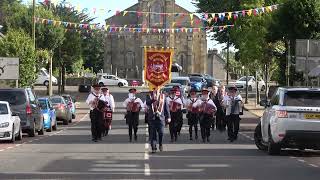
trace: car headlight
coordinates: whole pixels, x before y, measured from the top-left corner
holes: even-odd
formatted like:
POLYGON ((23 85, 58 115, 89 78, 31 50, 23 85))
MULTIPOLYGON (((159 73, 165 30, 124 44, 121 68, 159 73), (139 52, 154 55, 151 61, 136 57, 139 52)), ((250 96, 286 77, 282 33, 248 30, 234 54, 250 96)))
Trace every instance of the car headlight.
POLYGON ((4 122, 6 123, 1 123, 0 126, 0 128, 5 128, 9 126, 9 122, 4 122))

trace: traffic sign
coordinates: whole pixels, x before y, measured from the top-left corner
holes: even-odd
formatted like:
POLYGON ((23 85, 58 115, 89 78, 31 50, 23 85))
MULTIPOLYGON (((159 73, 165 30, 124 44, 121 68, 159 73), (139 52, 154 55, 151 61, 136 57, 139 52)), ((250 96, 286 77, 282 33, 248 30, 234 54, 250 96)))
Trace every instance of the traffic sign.
POLYGON ((18 80, 19 78, 19 58, 12 58, 4 57, 0 57, 0 79, 3 80, 18 80))

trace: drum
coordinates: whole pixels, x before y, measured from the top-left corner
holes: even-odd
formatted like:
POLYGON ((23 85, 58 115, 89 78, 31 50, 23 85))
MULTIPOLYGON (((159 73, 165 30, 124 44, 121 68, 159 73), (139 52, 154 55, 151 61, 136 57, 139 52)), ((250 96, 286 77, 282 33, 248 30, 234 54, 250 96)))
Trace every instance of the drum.
POLYGON ((140 103, 136 102, 129 102, 128 105, 128 111, 133 112, 139 112, 140 110, 140 103))
POLYGON ((178 103, 174 101, 171 101, 170 104, 170 111, 172 112, 176 112, 181 109, 181 104, 178 103))

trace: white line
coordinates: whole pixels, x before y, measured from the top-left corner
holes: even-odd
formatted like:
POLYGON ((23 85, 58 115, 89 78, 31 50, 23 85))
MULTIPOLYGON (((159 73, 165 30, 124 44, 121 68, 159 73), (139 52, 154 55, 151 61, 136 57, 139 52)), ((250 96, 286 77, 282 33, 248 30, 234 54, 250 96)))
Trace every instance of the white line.
POLYGON ((149 160, 149 155, 147 151, 146 151, 144 155, 144 159, 147 160, 149 160))
POLYGON ((23 144, 17 144, 14 146, 18 147, 22 145, 23 144))
POLYGON ((0 152, 3 152, 4 150, 5 149, 0 149, 0 152))
POLYGON ((15 147, 8 147, 5 149, 13 149, 15 147))
POLYGON ((149 148, 149 144, 147 143, 145 143, 145 150, 148 150, 149 148))
POLYGON ((100 161, 95 161, 95 163, 100 164, 98 163, 103 164, 108 164, 109 163, 110 164, 117 163, 117 161, 113 161, 103 160, 98 160, 100 161))
POLYGON ((291 156, 290 158, 295 159, 298 157, 291 156))
POLYGON ((150 176, 151 175, 150 168, 149 164, 147 163, 145 163, 144 175, 146 176, 150 176))
MULTIPOLYGON (((103 168, 95 168, 89 169, 89 171, 98 172, 144 172, 146 171, 144 170, 148 168, 146 164, 144 169, 133 168, 129 169, 117 168, 111 168, 107 169, 103 168)), ((174 173, 181 172, 192 173, 201 172, 204 170, 202 169, 154 169, 151 171, 155 172, 174 173)))
POLYGON ((298 159, 299 162, 306 162, 306 161, 302 159, 298 159))
POLYGON ((34 140, 31 140, 27 142, 31 143, 34 142, 32 141, 34 140))
POLYGON ((93 167, 108 168, 136 168, 139 166, 135 164, 94 164, 93 167))
POLYGON ((308 164, 311 166, 317 168, 318 166, 314 164, 308 164))
POLYGON ((34 141, 38 141, 40 139, 34 139, 34 141))

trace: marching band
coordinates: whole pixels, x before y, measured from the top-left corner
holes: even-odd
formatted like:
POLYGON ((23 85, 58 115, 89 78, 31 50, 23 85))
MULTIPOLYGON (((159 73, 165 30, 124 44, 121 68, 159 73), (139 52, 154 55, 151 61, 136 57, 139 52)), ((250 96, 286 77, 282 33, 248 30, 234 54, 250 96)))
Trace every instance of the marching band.
MULTIPOLYGON (((211 93, 207 88, 202 89, 200 98, 192 88, 189 93, 189 97, 185 102, 178 88, 174 87, 167 95, 158 89, 154 89, 147 94, 145 102, 136 96, 137 91, 134 87, 129 90, 128 98, 122 103, 126 110, 125 119, 128 126, 129 139, 132 143, 132 134, 136 142, 138 138, 137 134, 139 123, 139 114, 142 109, 145 113, 145 121, 148 125, 149 135, 149 139, 153 153, 157 152, 157 144, 159 144, 159 150, 163 152, 163 143, 162 143, 165 125, 169 123, 171 142, 176 142, 183 123, 183 106, 187 109, 187 117, 189 128, 189 134, 190 140, 198 139, 198 125, 200 124, 201 137, 203 142, 210 142, 210 129, 216 129, 222 132, 228 127, 228 140, 231 142, 237 140, 240 121, 240 117, 243 113, 242 105, 242 98, 240 94, 237 94, 237 88, 234 86, 228 88, 228 93, 225 93, 225 86, 213 86, 211 93)), ((114 100, 107 87, 101 87, 98 85, 93 85, 93 90, 89 95, 86 102, 90 108, 90 113, 92 140, 96 142, 103 136, 107 136, 111 128, 112 118, 115 107, 114 100)))

